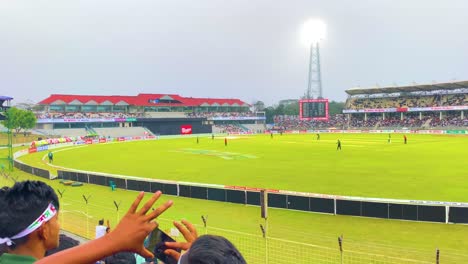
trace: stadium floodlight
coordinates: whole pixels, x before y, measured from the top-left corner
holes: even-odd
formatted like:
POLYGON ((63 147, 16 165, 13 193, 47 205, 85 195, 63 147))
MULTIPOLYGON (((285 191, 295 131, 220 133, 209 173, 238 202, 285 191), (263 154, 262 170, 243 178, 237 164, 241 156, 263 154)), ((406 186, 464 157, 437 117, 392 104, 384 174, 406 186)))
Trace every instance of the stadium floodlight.
POLYGON ((319 42, 325 38, 326 32, 326 26, 324 22, 322 20, 318 19, 311 19, 307 21, 306 21, 302 27, 301 36, 303 43, 308 47, 311 45, 319 43, 319 42))
POLYGON ((319 43, 325 38, 326 32, 326 25, 322 20, 318 19, 311 19, 306 21, 302 27, 301 36, 302 42, 310 48, 309 72, 308 77, 308 87, 306 95, 307 99, 312 99, 314 94, 318 98, 322 98, 322 92, 321 71, 320 66, 319 43))

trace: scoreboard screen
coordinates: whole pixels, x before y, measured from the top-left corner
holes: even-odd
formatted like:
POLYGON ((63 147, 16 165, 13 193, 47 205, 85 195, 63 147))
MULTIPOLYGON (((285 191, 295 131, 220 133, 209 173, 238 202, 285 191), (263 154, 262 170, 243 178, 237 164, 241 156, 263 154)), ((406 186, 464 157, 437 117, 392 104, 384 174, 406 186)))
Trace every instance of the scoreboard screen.
POLYGON ((299 107, 300 119, 303 120, 328 120, 329 116, 328 109, 329 111, 329 104, 328 99, 308 99, 304 100, 300 100, 299 103, 299 107))

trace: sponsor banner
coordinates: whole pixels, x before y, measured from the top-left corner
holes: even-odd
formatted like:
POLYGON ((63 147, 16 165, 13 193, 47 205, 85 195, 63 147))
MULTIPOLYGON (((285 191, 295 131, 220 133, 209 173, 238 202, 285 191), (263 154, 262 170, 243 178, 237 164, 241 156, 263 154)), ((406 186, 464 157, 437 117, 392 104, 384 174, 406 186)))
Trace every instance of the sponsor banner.
POLYGON ((408 112, 408 108, 404 107, 405 108, 398 108, 396 109, 398 113, 399 112, 408 112))
POLYGON ((265 189, 262 188, 257 188, 249 187, 245 187, 245 190, 250 191, 260 191, 265 189))
POLYGON ((106 143, 107 141, 107 139, 105 138, 100 138, 99 141, 99 143, 106 143))
POLYGON ((226 186, 228 185, 224 186, 225 189, 229 189, 240 190, 245 190, 245 187, 237 186, 226 186))
POLYGON ((33 153, 37 152, 37 148, 33 147, 31 148, 29 148, 28 151, 29 153, 33 153))
MULTIPOLYGON (((248 132, 242 131, 244 132, 230 132, 227 134, 232 135, 249 135, 254 133, 251 131, 246 131, 248 132)), ((270 132, 273 133, 277 133, 279 132, 273 131, 270 132)), ((266 131, 265 131, 265 133, 271 133, 266 131)))
POLYGON ((417 131, 409 130, 396 130, 392 131, 387 133, 389 133, 393 132, 398 133, 418 133, 417 131))
POLYGON ((440 106, 438 107, 421 107, 399 108, 394 108, 372 109, 344 109, 343 112, 344 114, 351 113, 375 113, 396 112, 415 112, 436 111, 445 111, 464 110, 468 110, 468 106, 440 106))
POLYGON ((181 125, 181 134, 184 135, 192 134, 192 125, 181 125))
POLYGON ((140 140, 143 138, 140 136, 136 136, 131 138, 134 140, 140 140))
POLYGON ((37 123, 75 123, 96 122, 134 122, 138 120, 135 118, 70 118, 58 119, 54 119, 48 118, 50 119, 39 119, 38 118, 37 123))
POLYGON ((422 111, 443 111, 462 110, 468 110, 468 106, 442 106, 438 107, 421 107, 409 108, 410 113, 411 112, 422 111))
POLYGON ((379 113, 392 112, 396 112, 397 109, 395 108, 387 108, 383 109, 383 108, 381 109, 345 109, 344 108, 343 113, 379 113))
POLYGON ((45 146, 41 146, 37 147, 37 152, 45 151, 49 149, 49 146, 47 145, 43 145, 45 146))
POLYGON ((157 137, 155 136, 147 136, 144 138, 149 139, 153 139, 157 137))
POLYGON ((254 116, 250 117, 208 117, 207 120, 217 121, 230 120, 266 120, 266 117, 261 117, 254 116))
POLYGON ((124 137, 120 137, 116 140, 119 141, 126 141, 126 138, 124 137))
POLYGON ((85 144, 93 144, 93 140, 91 139, 87 139, 86 141, 85 139, 85 144))
POLYGON ((447 129, 446 134, 468 134, 468 131, 466 130, 448 130, 447 129))
POLYGON ((420 130, 418 131, 414 131, 414 133, 421 134, 444 134, 445 131, 443 130, 420 130))

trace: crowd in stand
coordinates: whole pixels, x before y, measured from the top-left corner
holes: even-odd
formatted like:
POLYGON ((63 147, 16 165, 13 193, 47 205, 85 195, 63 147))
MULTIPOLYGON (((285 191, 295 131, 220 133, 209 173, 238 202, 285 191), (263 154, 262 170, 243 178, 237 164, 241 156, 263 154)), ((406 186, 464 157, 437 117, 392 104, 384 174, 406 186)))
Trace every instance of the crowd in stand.
POLYGON ((382 128, 423 128, 424 125, 429 125, 429 127, 468 127, 468 118, 466 115, 462 120, 459 113, 444 113, 442 119, 439 118, 439 113, 431 112, 433 113, 425 113, 420 120, 419 115, 407 115, 403 116, 403 119, 399 116, 386 117, 385 119, 380 115, 369 115, 365 121, 364 115, 357 116, 353 115, 349 121, 344 114, 332 115, 328 121, 310 121, 300 120, 298 116, 275 116, 273 130, 303 130, 326 129, 342 129, 365 128, 375 129, 382 128), (429 119, 430 123, 426 124, 429 119))
POLYGON ((81 119, 85 118, 89 119, 104 118, 129 118, 142 117, 144 113, 121 113, 99 112, 90 112, 88 113, 78 112, 62 113, 50 112, 40 112, 35 114, 38 119, 81 119))
POLYGON ((231 124, 228 124, 224 125, 215 125, 213 126, 221 131, 221 133, 226 133, 230 134, 233 133, 237 133, 244 132, 244 131, 241 127, 231 124))
MULTIPOLYGON (((88 119, 97 118, 127 118, 144 117, 144 113, 122 113, 100 112, 90 112, 86 113, 80 112, 69 112, 65 113, 61 112, 37 112, 35 116, 39 119, 73 119, 90 118, 88 119)), ((191 118, 202 118, 225 117, 255 117, 255 113, 251 112, 197 112, 195 113, 191 112, 189 113, 185 113, 186 117, 191 118)))
POLYGON ((466 117, 462 120, 459 115, 455 114, 450 114, 444 115, 442 119, 439 118, 439 116, 434 117, 430 122, 430 126, 437 127, 454 127, 454 126, 458 127, 462 127, 467 126, 468 128, 468 116, 466 117))
POLYGON ((274 118, 274 125, 273 129, 278 130, 299 130, 320 129, 324 129, 335 128, 342 129, 347 123, 347 117, 343 114, 331 115, 328 121, 313 120, 309 121, 305 120, 300 120, 298 116, 286 116, 288 115, 276 116, 274 118))
POLYGON ((351 109, 362 109, 385 108, 397 108, 420 107, 452 106, 457 106, 468 105, 468 94, 448 94, 444 95, 436 94, 438 95, 420 96, 392 97, 382 98, 350 98, 346 104, 346 108, 351 109))
POLYGON ((119 223, 112 231, 109 227, 96 239, 80 245, 76 241, 64 238, 59 235, 60 228, 59 213, 61 209, 58 197, 53 188, 41 181, 16 182, 12 187, 1 187, 0 192, 0 255, 0 263, 48 264, 97 263, 115 264, 120 263, 132 264, 137 262, 137 255, 140 263, 159 263, 155 257, 167 263, 196 264, 246 264, 245 259, 232 243, 224 237, 209 235, 198 236, 196 229, 190 222, 183 220, 179 222, 175 221, 174 225, 185 238, 185 242, 162 242, 164 245, 156 244, 154 248, 145 245, 145 240, 150 238, 158 227, 157 218, 172 206, 174 202, 170 200, 156 208, 152 208, 161 195, 158 190, 143 206, 139 206, 144 196, 144 191, 139 194, 119 223), (60 242, 68 244, 62 244, 61 251, 53 250, 59 247, 60 242))

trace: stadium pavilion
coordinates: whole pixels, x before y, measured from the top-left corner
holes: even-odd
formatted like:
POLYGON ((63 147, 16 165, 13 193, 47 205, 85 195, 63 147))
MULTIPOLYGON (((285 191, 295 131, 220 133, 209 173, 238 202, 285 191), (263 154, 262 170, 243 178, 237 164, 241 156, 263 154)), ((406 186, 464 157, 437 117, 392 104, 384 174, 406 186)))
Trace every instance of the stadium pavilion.
POLYGON ((158 134, 178 134, 176 127, 184 125, 192 125, 194 133, 212 133, 211 125, 227 125, 231 124, 248 130, 253 128, 262 127, 265 122, 265 113, 251 113, 249 104, 239 99, 205 98, 184 97, 176 94, 139 94, 135 96, 126 96, 76 95, 53 94, 39 102, 35 111, 38 119, 36 129, 50 130, 59 129, 83 128, 87 129, 119 127, 145 127, 158 134), (165 127, 173 127, 168 131, 163 131, 165 127))
POLYGON ((448 117, 463 120, 468 112, 468 81, 461 81, 457 82, 437 83, 431 84, 389 87, 359 88, 353 88, 346 91, 348 97, 343 113, 348 115, 348 119, 358 118, 366 120, 371 117, 377 117, 381 120, 385 120, 389 118, 398 118, 402 120, 406 117, 418 118, 422 120, 426 117, 429 123, 431 118, 435 118, 442 119, 448 117))

